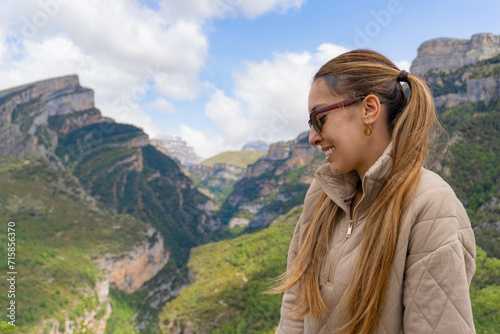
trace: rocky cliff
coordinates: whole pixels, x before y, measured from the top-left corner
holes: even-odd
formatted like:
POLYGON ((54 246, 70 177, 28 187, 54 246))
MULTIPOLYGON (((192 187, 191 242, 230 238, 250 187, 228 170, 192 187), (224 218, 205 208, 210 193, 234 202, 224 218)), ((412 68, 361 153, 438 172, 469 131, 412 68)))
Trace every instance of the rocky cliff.
POLYGON ((198 184, 198 189, 212 200, 215 204, 211 209, 219 209, 220 205, 224 202, 228 194, 233 190, 233 186, 244 177, 248 166, 256 161, 266 153, 250 149, 237 151, 229 151, 221 153, 204 161, 200 164, 190 165, 188 169, 189 176, 198 184))
MULTIPOLYGON (((145 283, 157 275, 169 261, 170 253, 165 250, 162 237, 159 232, 153 228, 149 228, 144 234, 145 238, 142 242, 135 246, 133 250, 124 254, 109 254, 94 261, 98 268, 104 272, 104 277, 96 282, 93 288, 86 293, 91 298, 96 298, 93 307, 84 307, 82 316, 72 319, 70 314, 67 314, 63 326, 59 320, 51 319, 47 319, 42 323, 42 327, 50 327, 49 334, 71 333, 77 330, 81 329, 82 325, 95 334, 103 334, 106 332, 107 322, 112 312, 112 307, 109 298, 110 288, 119 289, 129 294, 134 292, 141 288, 145 283)), ((157 302, 152 306, 157 307, 159 303, 157 302)))
POLYGON ((462 103, 483 103, 487 104, 500 98, 500 71, 498 67, 500 63, 500 49, 498 53, 491 57, 481 61, 458 67, 446 68, 436 68, 421 75, 421 77, 429 83, 435 99, 435 103, 439 110, 443 110, 451 108, 462 103))
POLYGON ((155 145, 163 146, 166 151, 168 155, 178 160, 182 165, 187 166, 200 163, 203 159, 197 155, 193 148, 194 147, 189 146, 186 141, 179 137, 169 135, 165 135, 155 138, 155 145))
POLYGON ((479 61, 490 58, 500 53, 500 35, 494 35, 490 33, 480 33, 472 36, 470 40, 451 38, 439 38, 430 40, 423 43, 419 46, 417 57, 412 63, 410 72, 419 75, 423 74, 431 70, 442 68, 460 67, 466 65, 479 62, 479 61))
POLYGON ((152 228, 146 231, 147 239, 140 244, 134 247, 134 249, 123 256, 112 255, 95 260, 97 267, 107 273, 107 279, 110 286, 128 293, 134 292, 141 288, 143 284, 152 278, 166 265, 169 260, 171 253, 164 248, 163 238, 159 232, 152 228))
POLYGON ((68 169, 74 174, 91 194, 116 213, 129 213, 156 225, 166 241, 166 247, 173 249, 174 258, 182 257, 181 263, 187 259, 189 247, 199 243, 206 233, 217 227, 217 221, 200 208, 207 207, 208 198, 201 194, 174 161, 154 147, 145 133, 140 129, 130 125, 120 124, 102 116, 99 110, 95 108, 93 90, 80 86, 77 75, 37 82, 0 92, 0 126, 5 131, 0 131, 4 140, 0 140, 0 153, 21 158, 32 155, 48 160, 55 166, 68 169), (178 248, 179 240, 182 240, 183 246, 178 248))
POLYGON ((255 178, 263 174, 276 168, 274 174, 279 175, 288 170, 292 170, 310 163, 318 154, 318 150, 311 147, 308 141, 308 131, 301 134, 294 140, 286 142, 282 141, 271 144, 265 158, 260 159, 255 163, 249 166, 246 171, 246 178, 255 178))
POLYGON ((93 90, 81 87, 77 76, 73 75, 52 80, 48 80, 14 88, 0 93, 0 154, 22 158, 32 155, 44 158, 55 158, 53 153, 57 145, 57 136, 54 131, 48 128, 52 117, 58 117, 61 121, 58 125, 60 132, 66 133, 76 128, 99 122, 103 119, 101 115, 94 107, 94 95, 93 90))
POLYGON ((259 228, 267 225, 275 218, 293 207, 302 203, 306 191, 313 178, 315 170, 324 162, 321 152, 316 147, 312 147, 308 141, 308 132, 304 132, 295 139, 291 141, 271 144, 267 155, 247 167, 244 178, 235 184, 233 192, 228 196, 221 209, 221 220, 231 227, 242 227, 259 228))

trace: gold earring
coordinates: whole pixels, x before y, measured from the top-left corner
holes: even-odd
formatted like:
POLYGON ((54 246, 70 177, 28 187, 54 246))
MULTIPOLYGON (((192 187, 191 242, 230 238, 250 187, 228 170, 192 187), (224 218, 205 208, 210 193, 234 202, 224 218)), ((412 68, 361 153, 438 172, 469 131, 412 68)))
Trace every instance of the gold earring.
POLYGON ((366 122, 366 127, 364 131, 364 133, 366 136, 370 136, 372 133, 373 132, 371 128, 370 127, 368 120, 364 121, 366 122))

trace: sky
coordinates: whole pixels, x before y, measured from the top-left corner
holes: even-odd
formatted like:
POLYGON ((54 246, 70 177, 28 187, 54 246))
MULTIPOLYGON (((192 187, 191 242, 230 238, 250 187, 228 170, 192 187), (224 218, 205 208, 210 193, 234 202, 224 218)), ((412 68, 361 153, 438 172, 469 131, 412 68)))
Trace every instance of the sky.
POLYGON ((401 68, 408 71, 420 44, 431 39, 445 37, 468 39, 474 34, 486 32, 500 35, 499 0, 457 1, 414 0, 350 1, 313 0, 14 0, 2 0, 0 7, 0 90, 37 81, 77 73, 82 86, 94 89, 96 107, 105 115, 121 123, 132 124, 141 128, 152 138, 170 135, 182 137, 201 157, 207 158, 224 151, 240 149, 247 142, 261 140, 269 143, 292 139, 307 129, 307 99, 312 77, 322 64, 341 53, 357 48, 373 49, 385 55, 401 68))

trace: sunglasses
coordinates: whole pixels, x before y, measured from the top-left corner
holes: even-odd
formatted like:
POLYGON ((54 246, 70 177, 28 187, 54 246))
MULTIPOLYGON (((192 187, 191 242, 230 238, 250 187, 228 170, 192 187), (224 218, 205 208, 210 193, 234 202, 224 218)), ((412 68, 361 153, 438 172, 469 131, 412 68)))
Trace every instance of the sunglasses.
POLYGON ((360 96, 362 97, 357 97, 349 99, 333 104, 314 110, 309 114, 309 122, 308 120, 309 127, 313 126, 315 130, 319 133, 322 131, 322 127, 323 125, 320 119, 319 115, 326 112, 346 106, 350 105, 360 100, 365 98, 367 96, 360 96))
MULTIPOLYGON (((346 106, 348 106, 356 102, 365 98, 367 96, 362 96, 349 99, 333 104, 314 110, 309 114, 309 122, 308 120, 309 127, 313 126, 315 130, 319 133, 322 131, 322 127, 323 125, 320 119, 319 115, 325 112, 340 108, 346 106)), ((383 103, 387 100, 383 99, 380 99, 380 103, 383 103)))

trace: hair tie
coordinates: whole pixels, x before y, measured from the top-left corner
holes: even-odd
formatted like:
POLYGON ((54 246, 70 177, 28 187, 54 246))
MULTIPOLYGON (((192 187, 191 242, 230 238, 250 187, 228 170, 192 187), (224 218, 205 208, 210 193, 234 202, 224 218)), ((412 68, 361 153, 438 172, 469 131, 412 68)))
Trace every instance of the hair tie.
POLYGON ((397 82, 408 82, 408 75, 410 73, 405 70, 401 70, 397 78, 397 82))

